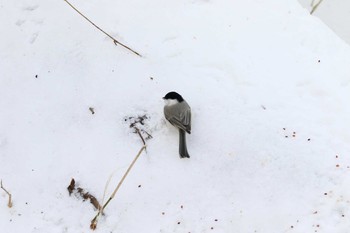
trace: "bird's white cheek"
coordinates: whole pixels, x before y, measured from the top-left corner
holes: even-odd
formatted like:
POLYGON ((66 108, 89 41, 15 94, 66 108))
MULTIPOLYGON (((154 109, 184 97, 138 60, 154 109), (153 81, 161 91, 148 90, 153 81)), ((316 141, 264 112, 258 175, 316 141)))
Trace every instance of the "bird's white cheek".
POLYGON ((170 106, 178 103, 178 101, 176 100, 167 99, 166 101, 165 99, 165 104, 166 106, 170 106))

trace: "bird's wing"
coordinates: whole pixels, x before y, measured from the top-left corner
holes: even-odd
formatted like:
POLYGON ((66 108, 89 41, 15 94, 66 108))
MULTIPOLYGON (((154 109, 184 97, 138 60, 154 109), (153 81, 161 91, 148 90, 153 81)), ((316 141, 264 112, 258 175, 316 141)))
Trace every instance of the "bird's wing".
POLYGON ((186 111, 178 115, 172 115, 172 117, 167 117, 167 119, 170 123, 183 130, 189 133, 191 133, 191 114, 190 110, 188 111, 186 111))
POLYGON ((177 105, 167 107, 167 105, 164 109, 164 114, 166 119, 173 125, 189 133, 191 132, 191 110, 187 103, 183 102, 177 105))
POLYGON ((175 117, 172 117, 167 120, 173 125, 185 131, 187 131, 186 125, 185 127, 180 120, 175 117))

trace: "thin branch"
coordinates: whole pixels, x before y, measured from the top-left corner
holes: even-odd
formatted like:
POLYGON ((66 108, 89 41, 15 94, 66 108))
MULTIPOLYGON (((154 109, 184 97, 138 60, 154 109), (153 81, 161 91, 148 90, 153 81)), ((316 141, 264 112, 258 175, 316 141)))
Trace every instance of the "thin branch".
POLYGON ((115 196, 117 192, 121 186, 125 179, 128 174, 140 156, 142 152, 142 151, 146 149, 146 145, 144 145, 139 151, 138 153, 132 162, 129 166, 127 170, 118 184, 116 188, 110 197, 100 210, 98 212, 91 222, 90 228, 94 230, 95 230, 97 226, 98 218, 100 215, 104 210, 106 207, 115 196))
POLYGON ((134 127, 136 131, 140 137, 142 141, 144 146, 146 145, 146 143, 143 137, 140 132, 140 130, 136 127, 134 127))
POLYGON ((2 189, 6 192, 9 197, 8 202, 8 206, 10 209, 13 205, 12 200, 12 195, 3 187, 2 180, 0 182, 1 189, 2 189))
POLYGON ((154 137, 146 131, 145 130, 141 130, 141 132, 143 132, 147 134, 147 138, 145 139, 151 139, 154 137))
POLYGON ((314 0, 313 0, 311 4, 312 8, 311 12, 309 13, 312 14, 316 11, 317 7, 321 4, 323 0, 319 0, 314 6, 314 0))
POLYGON ((137 55, 137 56, 142 57, 142 55, 137 52, 124 44, 120 42, 113 37, 107 33, 94 23, 88 18, 83 14, 67 0, 64 0, 68 5, 84 18, 90 23, 107 36, 111 39, 112 39, 115 45, 119 45, 118 44, 130 51, 137 55))

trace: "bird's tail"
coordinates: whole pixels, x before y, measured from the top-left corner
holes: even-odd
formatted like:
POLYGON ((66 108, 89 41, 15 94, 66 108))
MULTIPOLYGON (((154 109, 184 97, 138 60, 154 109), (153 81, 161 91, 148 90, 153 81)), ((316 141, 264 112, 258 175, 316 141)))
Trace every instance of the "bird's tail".
POLYGON ((186 141, 186 132, 184 130, 180 129, 179 130, 179 153, 181 158, 190 158, 190 157, 187 150, 186 141))

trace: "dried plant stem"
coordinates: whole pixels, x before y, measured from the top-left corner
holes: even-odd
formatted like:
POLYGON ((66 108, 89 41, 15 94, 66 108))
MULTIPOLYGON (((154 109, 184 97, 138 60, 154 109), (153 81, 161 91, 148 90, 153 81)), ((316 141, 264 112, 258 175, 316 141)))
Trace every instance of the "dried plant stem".
POLYGON ((321 4, 323 0, 319 0, 316 4, 314 4, 315 0, 313 0, 311 4, 312 8, 311 12, 309 13, 312 14, 316 11, 317 7, 321 4))
POLYGON ((90 23, 107 36, 111 39, 112 39, 115 45, 119 45, 118 44, 135 54, 140 57, 142 57, 142 55, 137 52, 124 44, 120 42, 113 37, 107 33, 94 23, 88 18, 83 14, 67 0, 64 0, 68 5, 84 18, 90 23))
POLYGON ((13 205, 12 200, 12 195, 3 187, 2 180, 0 182, 1 189, 2 189, 6 192, 9 197, 8 202, 8 206, 10 209, 13 205))
POLYGON ((142 141, 144 146, 146 145, 145 141, 143 137, 140 132, 140 130, 136 127, 134 127, 136 131, 140 137, 142 141))
POLYGON ((146 137, 150 139, 153 138, 152 135, 147 132, 148 131, 142 130, 142 132, 146 133, 148 137, 146 137))
POLYGON ((112 194, 107 201, 98 212, 91 222, 90 228, 94 230, 97 226, 98 218, 100 215, 104 210, 106 207, 115 196, 117 192, 121 186, 125 179, 128 174, 134 165, 137 160, 140 156, 142 152, 142 151, 146 149, 146 145, 144 145, 139 151, 138 153, 132 162, 129 166, 127 170, 120 181, 112 194))
POLYGON ((108 187, 110 183, 115 172, 113 172, 108 179, 106 183, 102 199, 101 203, 104 203, 105 201, 105 199, 107 192, 108 187))

